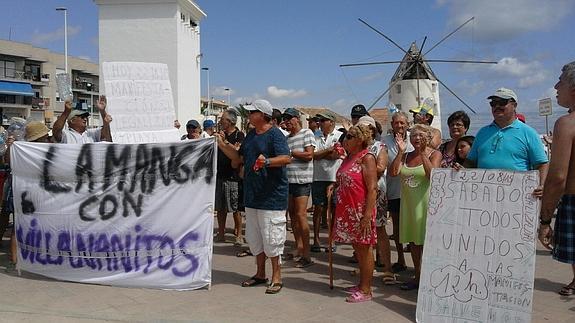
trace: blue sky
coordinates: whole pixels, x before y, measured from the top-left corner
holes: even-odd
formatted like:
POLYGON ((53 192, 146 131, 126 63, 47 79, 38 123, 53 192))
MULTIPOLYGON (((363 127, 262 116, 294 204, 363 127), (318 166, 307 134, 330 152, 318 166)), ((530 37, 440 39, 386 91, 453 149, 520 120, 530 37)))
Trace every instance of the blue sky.
MULTIPOLYGON (((540 130, 543 118, 537 118, 537 100, 555 96, 553 88, 563 64, 575 60, 573 28, 575 1, 567 0, 491 0, 473 1, 451 0, 415 1, 299 0, 285 1, 275 0, 196 0, 197 4, 209 15, 201 24, 202 66, 210 68, 211 94, 216 98, 227 100, 226 88, 230 88, 232 102, 237 103, 263 97, 281 108, 296 105, 329 107, 346 116, 354 103, 370 104, 385 88, 398 65, 367 66, 341 69, 338 64, 382 60, 400 60, 403 55, 400 50, 358 21, 360 17, 407 49, 412 40, 420 44, 427 35, 427 49, 470 17, 475 16, 473 21, 426 56, 430 59, 470 59, 499 61, 498 65, 469 65, 436 63, 431 65, 438 77, 481 114, 471 116, 481 126, 490 119, 486 97, 498 87, 505 86, 517 91, 519 98, 519 110, 527 114, 527 121, 540 130)), ((98 61, 98 36, 97 7, 92 0, 59 1, 47 0, 12 0, 3 8, 7 11, 0 22, 0 38, 30 43, 63 53, 63 14, 54 10, 58 5, 69 8, 69 54, 98 61)), ((442 112, 445 115, 465 107, 440 86, 442 112)), ((565 110, 555 105, 552 121, 565 110)), ((386 97, 377 106, 388 104, 386 97)), ((202 96, 208 92, 203 86, 202 96)), ((201 80, 205 83, 205 72, 201 80)))

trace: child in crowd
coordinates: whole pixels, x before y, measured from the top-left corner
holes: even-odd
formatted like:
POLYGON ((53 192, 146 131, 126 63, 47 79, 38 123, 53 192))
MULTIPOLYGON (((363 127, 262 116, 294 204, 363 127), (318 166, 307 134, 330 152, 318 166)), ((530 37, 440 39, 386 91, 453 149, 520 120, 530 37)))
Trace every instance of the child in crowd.
POLYGON ((468 153, 470 150, 475 138, 474 136, 462 136, 458 141, 456 147, 456 157, 455 162, 462 165, 466 158, 468 153))

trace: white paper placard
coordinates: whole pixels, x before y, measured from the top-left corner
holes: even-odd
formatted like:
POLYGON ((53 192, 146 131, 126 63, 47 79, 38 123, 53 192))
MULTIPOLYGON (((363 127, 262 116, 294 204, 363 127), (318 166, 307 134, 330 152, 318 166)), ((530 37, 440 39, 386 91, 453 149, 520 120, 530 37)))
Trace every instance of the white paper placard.
POLYGON ((517 172, 499 170, 469 169, 458 171, 450 169, 434 169, 432 173, 426 233, 417 306, 417 322, 530 322, 531 316, 535 262, 535 243, 540 202, 530 194, 538 186, 539 176, 537 171, 517 172))
POLYGON ((18 242, 18 266, 23 270, 61 280, 122 286, 170 289, 197 289, 211 283, 213 212, 216 172, 215 139, 183 141, 168 144, 114 144, 102 143, 79 145, 16 142, 12 147, 12 155, 16 237, 18 242))
POLYGON ((110 125, 114 143, 137 143, 170 142, 179 140, 179 130, 174 128, 175 112, 168 68, 166 64, 154 63, 124 62, 104 62, 102 66, 104 86, 108 104, 107 112, 114 118, 110 125))

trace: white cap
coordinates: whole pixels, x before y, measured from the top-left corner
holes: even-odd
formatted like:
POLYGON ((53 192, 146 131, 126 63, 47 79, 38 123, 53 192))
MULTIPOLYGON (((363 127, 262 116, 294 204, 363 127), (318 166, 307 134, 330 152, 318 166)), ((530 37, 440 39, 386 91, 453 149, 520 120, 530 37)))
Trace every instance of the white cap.
POLYGON ((375 128, 377 128, 375 120, 370 116, 366 115, 361 117, 360 117, 358 121, 358 124, 366 125, 370 125, 374 127, 375 128))
POLYGON ((245 105, 244 108, 245 109, 249 111, 259 111, 269 116, 272 116, 273 111, 273 107, 267 100, 259 99, 254 101, 249 105, 245 105))

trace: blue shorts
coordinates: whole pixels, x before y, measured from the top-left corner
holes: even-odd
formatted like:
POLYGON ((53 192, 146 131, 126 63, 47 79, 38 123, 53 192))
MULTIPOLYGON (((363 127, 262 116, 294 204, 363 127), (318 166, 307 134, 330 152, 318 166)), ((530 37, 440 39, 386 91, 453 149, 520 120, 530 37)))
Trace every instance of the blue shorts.
POLYGON ((312 203, 315 207, 315 205, 323 206, 327 206, 328 201, 327 198, 327 189, 330 185, 334 184, 334 182, 328 181, 314 181, 312 184, 312 203))
POLYGON ((299 197, 304 196, 308 197, 310 195, 311 189, 311 183, 300 184, 294 183, 290 183, 289 186, 289 195, 292 197, 299 197))
POLYGON ((554 259, 561 262, 571 264, 575 264, 575 195, 563 195, 560 203, 555 221, 554 234, 554 247, 552 253, 554 259))

